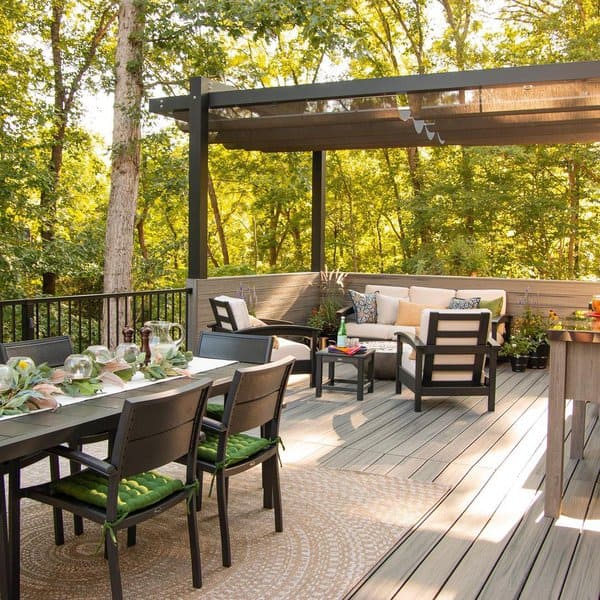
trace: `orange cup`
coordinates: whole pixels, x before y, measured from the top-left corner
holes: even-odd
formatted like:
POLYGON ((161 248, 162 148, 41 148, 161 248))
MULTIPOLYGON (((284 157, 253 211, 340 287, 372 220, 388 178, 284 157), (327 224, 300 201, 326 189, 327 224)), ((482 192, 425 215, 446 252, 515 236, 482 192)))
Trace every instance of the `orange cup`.
POLYGON ((592 311, 596 313, 600 313, 600 295, 594 295, 593 297, 592 295, 591 305, 592 311))

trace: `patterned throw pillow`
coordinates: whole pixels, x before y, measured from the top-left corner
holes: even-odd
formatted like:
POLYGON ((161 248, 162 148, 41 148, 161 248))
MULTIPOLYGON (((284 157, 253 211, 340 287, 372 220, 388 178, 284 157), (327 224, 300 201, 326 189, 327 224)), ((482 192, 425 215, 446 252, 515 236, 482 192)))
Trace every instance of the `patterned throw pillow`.
POLYGON ((450 309, 472 309, 479 308, 481 297, 475 297, 466 299, 455 297, 452 298, 448 307, 450 309))
POLYGON ((377 323, 377 309, 376 298, 377 292, 364 294, 350 289, 349 292, 353 305, 356 316, 356 323, 377 323))

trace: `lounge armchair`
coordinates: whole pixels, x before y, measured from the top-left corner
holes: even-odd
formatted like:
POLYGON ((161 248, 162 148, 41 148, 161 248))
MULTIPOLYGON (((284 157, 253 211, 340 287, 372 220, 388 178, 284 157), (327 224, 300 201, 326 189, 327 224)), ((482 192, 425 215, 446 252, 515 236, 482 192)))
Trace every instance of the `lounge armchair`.
POLYGON ((396 394, 401 394, 403 383, 415 393, 415 411, 421 412, 423 396, 466 396, 480 395, 488 397, 488 411, 495 410, 496 367, 499 345, 490 335, 491 312, 487 309, 459 310, 447 309, 443 310, 425 309, 421 316, 419 336, 403 332, 397 332, 396 394))
POLYGON ((314 388, 315 360, 315 353, 318 349, 318 340, 319 330, 308 326, 298 325, 286 321, 252 317, 249 313, 246 303, 243 299, 221 295, 209 300, 215 320, 209 327, 215 332, 230 332, 254 335, 265 335, 276 336, 272 353, 272 360, 276 361, 286 356, 293 356, 296 360, 294 367, 294 373, 310 373, 310 386, 314 388))

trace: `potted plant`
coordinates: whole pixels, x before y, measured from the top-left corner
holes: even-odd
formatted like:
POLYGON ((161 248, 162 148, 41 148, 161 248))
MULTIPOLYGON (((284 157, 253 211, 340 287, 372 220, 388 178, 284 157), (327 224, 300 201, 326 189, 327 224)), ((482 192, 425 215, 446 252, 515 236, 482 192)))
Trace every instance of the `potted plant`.
POLYGON ((548 343, 547 334, 547 330, 553 326, 556 313, 551 310, 547 316, 534 311, 531 307, 527 307, 521 316, 515 320, 515 329, 530 340, 530 346, 528 367, 533 368, 542 369, 547 367, 550 348, 548 343))
POLYGON ((528 335, 523 334, 522 332, 517 330, 512 334, 510 338, 502 347, 499 354, 510 358, 512 370, 516 372, 521 372, 525 371, 528 365, 529 354, 532 347, 532 342, 528 335))
POLYGON ((338 270, 330 271, 326 268, 320 274, 320 303, 318 307, 313 308, 311 314, 307 320, 307 324, 320 330, 320 334, 322 339, 326 340, 330 338, 334 338, 337 332, 338 324, 337 310, 343 306, 344 289, 343 284, 346 274, 338 270))

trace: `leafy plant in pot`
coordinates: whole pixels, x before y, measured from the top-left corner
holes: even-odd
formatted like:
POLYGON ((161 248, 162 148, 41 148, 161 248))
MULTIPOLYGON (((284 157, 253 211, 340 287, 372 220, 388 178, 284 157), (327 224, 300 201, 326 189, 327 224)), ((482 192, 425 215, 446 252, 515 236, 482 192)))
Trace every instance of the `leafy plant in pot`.
POLYGON ((528 365, 529 354, 532 347, 532 341, 528 336, 517 330, 502 347, 499 354, 510 358, 512 370, 516 372, 521 372, 525 371, 528 365))
POLYGON ((318 307, 313 308, 311 314, 307 320, 307 324, 320 330, 322 338, 328 339, 336 336, 338 324, 337 310, 343 306, 344 289, 343 284, 346 274, 338 270, 330 271, 326 268, 320 274, 320 303, 318 307))
POLYGON ((555 323, 558 317, 554 311, 550 311, 547 316, 534 311, 528 306, 521 316, 516 319, 515 325, 515 329, 530 340, 530 345, 528 367, 540 369, 546 368, 548 361, 550 348, 548 343, 547 332, 555 323))

